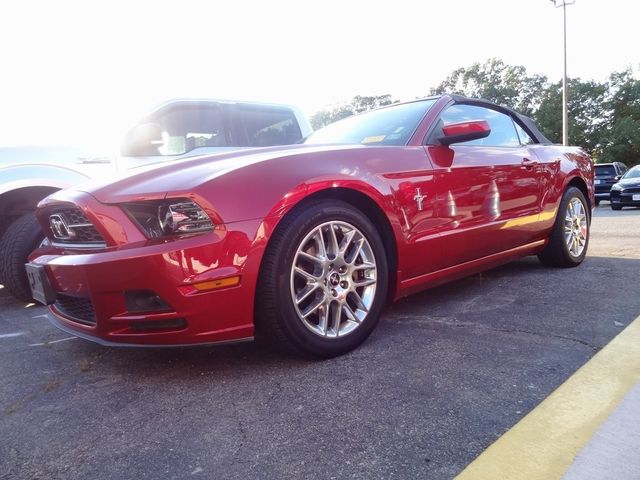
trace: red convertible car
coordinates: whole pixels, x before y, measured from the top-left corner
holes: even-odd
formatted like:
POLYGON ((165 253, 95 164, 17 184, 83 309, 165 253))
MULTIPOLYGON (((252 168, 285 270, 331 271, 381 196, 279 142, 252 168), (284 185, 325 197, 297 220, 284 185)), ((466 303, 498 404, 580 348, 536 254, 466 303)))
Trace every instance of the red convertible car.
POLYGON ((363 342, 376 326, 385 302, 528 255, 537 255, 545 265, 576 267, 585 257, 594 198, 592 161, 580 148, 551 145, 528 118, 490 102, 446 95, 386 107, 342 120, 312 134, 303 144, 204 156, 146 167, 113 182, 87 184, 56 193, 42 201, 36 214, 51 243, 33 253, 26 267, 35 299, 49 305, 51 321, 67 332, 108 345, 185 345, 252 339, 255 333, 294 353, 324 358, 345 353, 363 342))

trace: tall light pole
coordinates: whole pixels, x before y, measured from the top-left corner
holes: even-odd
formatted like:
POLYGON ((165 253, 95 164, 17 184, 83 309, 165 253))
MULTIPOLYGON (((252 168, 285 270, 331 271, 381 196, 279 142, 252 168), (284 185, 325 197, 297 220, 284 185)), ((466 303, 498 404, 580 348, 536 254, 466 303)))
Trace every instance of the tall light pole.
POLYGON ((568 145, 568 96, 567 63, 567 46, 566 23, 566 6, 574 4, 575 0, 568 1, 566 0, 550 0, 557 8, 562 7, 563 9, 563 64, 564 62, 563 81, 562 108, 563 120, 563 145, 568 145))

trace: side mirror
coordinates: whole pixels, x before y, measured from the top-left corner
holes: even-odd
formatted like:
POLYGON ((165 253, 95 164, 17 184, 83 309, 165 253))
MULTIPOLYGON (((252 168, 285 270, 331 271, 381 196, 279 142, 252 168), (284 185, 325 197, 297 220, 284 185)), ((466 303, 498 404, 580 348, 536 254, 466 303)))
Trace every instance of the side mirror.
POLYGON ((131 129, 126 136, 121 148, 121 154, 124 156, 150 156, 159 154, 158 148, 163 145, 162 128, 160 125, 153 123, 142 123, 131 129))
POLYGON ((619 181, 622 177, 622 175, 616 175, 614 178, 615 181, 619 181))
POLYGON ((468 121, 446 124, 443 128, 443 135, 437 139, 440 144, 449 146, 448 145, 484 138, 490 135, 491 129, 487 121, 485 120, 477 120, 473 121, 468 121))

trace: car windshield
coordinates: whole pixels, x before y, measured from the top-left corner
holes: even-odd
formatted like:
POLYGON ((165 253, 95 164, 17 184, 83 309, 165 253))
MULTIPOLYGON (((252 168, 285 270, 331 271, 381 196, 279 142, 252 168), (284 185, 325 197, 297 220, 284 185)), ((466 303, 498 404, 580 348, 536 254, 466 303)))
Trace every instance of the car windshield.
POLYGON ((615 176, 616 174, 615 169, 613 165, 599 165, 601 166, 596 165, 595 168, 595 172, 596 176, 615 176))
POLYGON ((391 145, 405 145, 428 110, 435 102, 435 98, 387 107, 357 115, 349 117, 329 125, 313 133, 304 143, 308 144, 336 144, 391 145))
POLYGON ((640 166, 635 166, 626 172, 623 176, 623 178, 627 179, 634 178, 640 178, 640 166))

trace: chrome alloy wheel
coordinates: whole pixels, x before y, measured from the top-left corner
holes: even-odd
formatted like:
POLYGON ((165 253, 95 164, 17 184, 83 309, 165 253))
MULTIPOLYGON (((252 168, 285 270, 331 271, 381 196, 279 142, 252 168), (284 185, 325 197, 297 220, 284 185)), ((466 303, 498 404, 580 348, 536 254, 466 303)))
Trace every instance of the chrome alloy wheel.
POLYGON ((330 221, 317 226, 299 244, 294 257, 290 278, 290 287, 293 304, 298 317, 306 327, 314 333, 325 338, 335 338, 347 335, 359 327, 367 316, 375 298, 377 275, 376 259, 369 241, 355 226, 342 221, 330 221))
POLYGON ((586 210, 583 203, 579 198, 574 197, 568 202, 565 218, 564 232, 566 244, 570 255, 575 258, 580 257, 585 249, 588 235, 588 220, 586 210))

